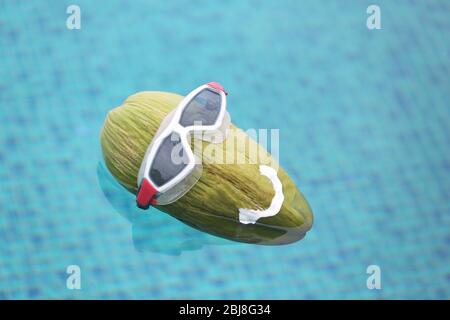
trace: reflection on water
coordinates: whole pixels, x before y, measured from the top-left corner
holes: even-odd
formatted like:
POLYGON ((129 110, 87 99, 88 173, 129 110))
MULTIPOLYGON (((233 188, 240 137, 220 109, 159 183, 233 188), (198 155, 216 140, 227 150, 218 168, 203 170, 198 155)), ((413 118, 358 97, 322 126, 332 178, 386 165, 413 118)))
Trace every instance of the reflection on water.
POLYGON ((198 231, 178 221, 172 217, 154 208, 144 211, 136 207, 135 202, 135 197, 121 186, 108 171, 104 164, 100 161, 97 167, 97 175, 100 186, 104 195, 108 201, 117 212, 131 223, 133 243, 136 250, 141 252, 148 251, 162 253, 170 255, 179 255, 184 251, 188 251, 199 250, 205 246, 228 245, 239 245, 239 244, 198 231))

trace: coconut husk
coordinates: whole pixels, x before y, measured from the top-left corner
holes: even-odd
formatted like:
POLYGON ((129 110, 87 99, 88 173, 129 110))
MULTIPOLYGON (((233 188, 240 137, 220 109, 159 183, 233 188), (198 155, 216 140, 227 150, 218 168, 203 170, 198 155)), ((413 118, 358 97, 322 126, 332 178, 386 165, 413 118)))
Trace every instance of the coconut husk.
MULTIPOLYGON (((231 124, 229 130, 239 143, 230 144, 225 142, 211 146, 209 142, 196 139, 192 139, 191 145, 196 155, 203 158, 203 172, 201 178, 192 189, 174 203, 154 207, 199 230, 235 241, 259 244, 282 244, 294 242, 304 237, 305 233, 311 228, 313 216, 308 203, 287 174, 268 153, 243 131, 231 124), (240 208, 263 210, 270 206, 275 193, 274 187, 270 179, 260 173, 260 166, 262 162, 278 169, 277 175, 281 182, 284 198, 280 211, 275 215, 258 219, 255 223, 243 224, 239 219, 240 208), (234 159, 240 159, 239 163, 230 164, 213 162, 222 156, 225 161, 231 153, 234 159), (260 157, 256 158, 248 151, 256 148, 260 157)), ((103 155, 106 166, 111 173, 124 188, 135 194, 138 190, 137 177, 140 166, 148 146, 151 142, 164 118, 176 107, 184 97, 176 94, 164 92, 141 92, 128 97, 123 104, 113 109, 108 113, 100 136, 103 155)))

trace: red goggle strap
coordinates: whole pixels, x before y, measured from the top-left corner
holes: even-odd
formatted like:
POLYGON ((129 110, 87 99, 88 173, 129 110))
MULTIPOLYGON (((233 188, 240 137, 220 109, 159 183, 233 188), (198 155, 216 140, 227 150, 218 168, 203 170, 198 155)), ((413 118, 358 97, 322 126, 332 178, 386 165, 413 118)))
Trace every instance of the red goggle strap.
POLYGON ((228 95, 228 93, 226 92, 221 84, 217 82, 210 82, 206 84, 211 87, 221 91, 225 93, 225 95, 228 95))
POLYGON ((155 205, 157 201, 154 198, 155 194, 156 196, 157 191, 148 180, 149 179, 144 178, 142 181, 138 191, 137 197, 136 198, 137 206, 142 209, 148 209, 150 205, 155 205))

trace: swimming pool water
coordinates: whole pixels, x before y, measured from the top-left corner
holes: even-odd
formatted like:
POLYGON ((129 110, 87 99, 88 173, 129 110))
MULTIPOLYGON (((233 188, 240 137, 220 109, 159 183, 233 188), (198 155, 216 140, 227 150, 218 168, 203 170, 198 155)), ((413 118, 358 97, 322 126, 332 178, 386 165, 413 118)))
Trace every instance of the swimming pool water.
POLYGON ((449 1, 375 1, 381 7, 382 29, 369 31, 366 26, 366 9, 373 1, 141 1, 6 1, 0 3, 0 298, 128 298, 347 299, 450 298, 450 40, 449 1), (161 90, 185 94, 200 84, 213 79, 226 85, 232 121, 241 128, 280 128, 280 162, 306 196, 316 217, 312 229, 302 241, 287 246, 269 247, 235 243, 194 230, 154 208, 145 215, 135 207, 133 196, 122 189, 111 177, 101 162, 99 133, 107 112, 136 91, 161 90), (81 7, 81 30, 66 29, 66 7, 72 3, 81 7), (74 264, 81 266, 81 290, 66 289, 66 266, 74 264), (381 268, 382 290, 368 290, 366 268, 373 263, 381 268))

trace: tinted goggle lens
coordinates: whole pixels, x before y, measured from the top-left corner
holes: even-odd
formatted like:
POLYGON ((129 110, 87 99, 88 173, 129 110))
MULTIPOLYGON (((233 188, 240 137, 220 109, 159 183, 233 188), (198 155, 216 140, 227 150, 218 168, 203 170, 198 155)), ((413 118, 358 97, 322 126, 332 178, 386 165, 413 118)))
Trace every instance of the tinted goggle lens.
POLYGON ((206 88, 199 92, 189 103, 184 109, 179 122, 183 127, 202 124, 200 125, 207 126, 214 125, 216 122, 220 113, 222 99, 220 94, 210 89, 206 88))
POLYGON ((176 177, 187 165, 187 156, 182 143, 180 137, 177 133, 172 133, 163 140, 156 153, 148 174, 155 185, 159 187, 176 177))

